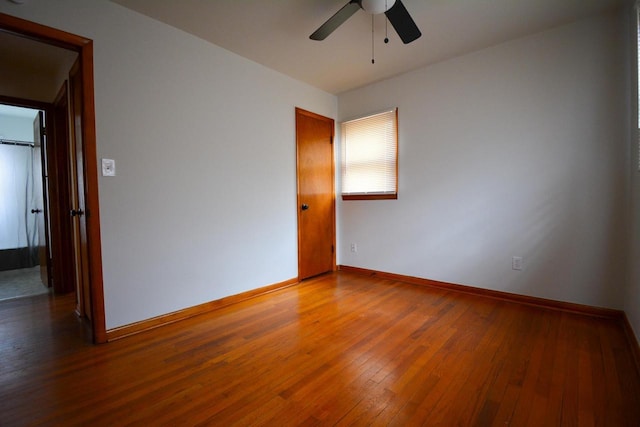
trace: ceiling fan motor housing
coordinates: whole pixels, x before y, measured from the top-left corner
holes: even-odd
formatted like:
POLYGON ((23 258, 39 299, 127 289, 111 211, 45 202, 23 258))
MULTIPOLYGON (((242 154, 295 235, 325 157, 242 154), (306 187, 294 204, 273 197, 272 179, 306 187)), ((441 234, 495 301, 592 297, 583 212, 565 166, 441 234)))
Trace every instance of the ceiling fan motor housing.
POLYGON ((394 5, 396 0, 360 0, 360 5, 363 10, 372 15, 384 13, 388 10, 394 5))

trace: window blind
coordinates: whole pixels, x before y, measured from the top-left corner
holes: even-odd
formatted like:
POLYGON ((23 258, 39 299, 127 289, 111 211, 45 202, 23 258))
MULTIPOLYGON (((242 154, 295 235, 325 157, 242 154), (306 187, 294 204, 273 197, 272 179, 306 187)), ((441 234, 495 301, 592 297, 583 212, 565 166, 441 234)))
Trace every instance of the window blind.
POLYGON ((397 127, 397 108, 369 116, 348 121, 342 123, 343 158, 342 179, 342 196, 357 195, 397 195, 397 152, 398 148, 397 127))

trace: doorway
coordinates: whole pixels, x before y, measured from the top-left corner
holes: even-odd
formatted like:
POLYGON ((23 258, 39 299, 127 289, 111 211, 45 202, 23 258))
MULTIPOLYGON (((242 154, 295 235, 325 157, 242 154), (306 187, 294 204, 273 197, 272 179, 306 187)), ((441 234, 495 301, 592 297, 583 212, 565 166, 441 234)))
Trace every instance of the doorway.
MULTIPOLYGON (((104 297, 102 283, 101 247, 98 196, 94 100, 93 65, 93 42, 89 39, 8 15, 0 13, 0 33, 34 41, 41 45, 51 45, 77 53, 78 65, 76 80, 78 85, 74 107, 79 126, 74 128, 80 133, 76 137, 79 142, 77 159, 80 172, 75 178, 82 187, 83 205, 74 207, 78 228, 82 231, 79 236, 81 246, 86 252, 86 264, 82 273, 87 281, 87 293, 85 297, 88 304, 84 318, 89 321, 94 343, 107 342, 104 309, 104 297), (82 216, 76 215, 82 211, 82 216)), ((28 95, 12 93, 12 97, 18 96, 30 99, 28 95)), ((20 52, 12 54, 16 56, 27 53, 20 52)))
POLYGON ((0 301, 49 293, 51 286, 49 279, 49 263, 46 185, 43 181, 46 176, 45 145, 44 136, 41 131, 45 118, 43 110, 19 107, 0 103, 0 301))
POLYGON ((336 265, 335 246, 335 199, 333 146, 334 128, 334 120, 296 107, 297 180, 298 186, 298 279, 302 280, 334 270, 336 265))

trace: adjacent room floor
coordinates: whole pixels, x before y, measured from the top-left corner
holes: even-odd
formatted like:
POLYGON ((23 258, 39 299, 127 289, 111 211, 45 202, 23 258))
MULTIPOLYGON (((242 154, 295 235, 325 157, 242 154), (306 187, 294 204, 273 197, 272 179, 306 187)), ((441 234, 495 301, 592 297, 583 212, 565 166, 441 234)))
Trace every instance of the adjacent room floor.
POLYGON ((44 286, 41 280, 40 273, 40 266, 34 266, 36 267, 12 270, 0 271, 0 301, 8 299, 16 298, 49 293, 50 289, 44 286))
POLYGON ((37 296, 0 302, 0 410, 2 426, 45 425, 254 425, 275 426, 318 425, 369 425, 560 426, 575 425, 640 426, 640 381, 622 325, 617 319, 598 318, 534 307, 488 298, 342 272, 323 276, 199 316, 103 345, 87 343, 83 325, 74 316, 74 296, 37 296))

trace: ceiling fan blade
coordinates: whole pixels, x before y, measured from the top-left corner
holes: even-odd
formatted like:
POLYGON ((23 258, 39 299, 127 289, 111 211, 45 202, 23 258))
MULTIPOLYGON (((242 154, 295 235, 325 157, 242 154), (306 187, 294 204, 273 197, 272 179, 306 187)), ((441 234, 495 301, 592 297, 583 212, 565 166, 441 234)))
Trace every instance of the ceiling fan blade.
POLYGON ((415 40, 421 36, 421 33, 417 26, 405 7, 400 0, 396 0, 395 4, 388 10, 385 13, 388 19, 400 37, 404 44, 407 44, 415 40))
POLYGON ((358 0, 352 0, 343 7, 328 20, 317 29, 309 38, 313 40, 323 40, 333 32, 358 10, 361 8, 358 0))

